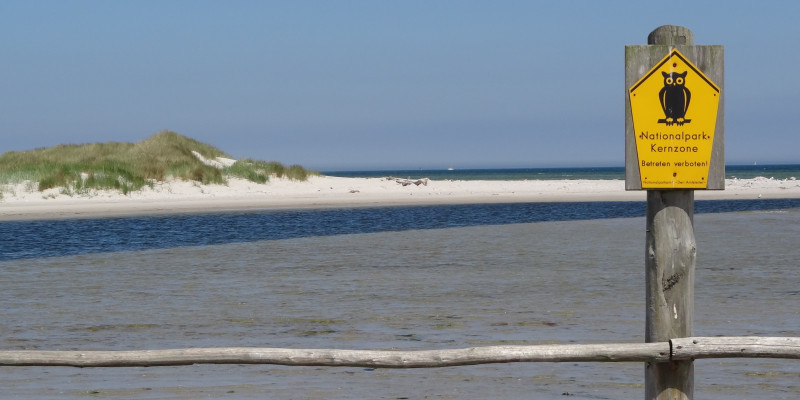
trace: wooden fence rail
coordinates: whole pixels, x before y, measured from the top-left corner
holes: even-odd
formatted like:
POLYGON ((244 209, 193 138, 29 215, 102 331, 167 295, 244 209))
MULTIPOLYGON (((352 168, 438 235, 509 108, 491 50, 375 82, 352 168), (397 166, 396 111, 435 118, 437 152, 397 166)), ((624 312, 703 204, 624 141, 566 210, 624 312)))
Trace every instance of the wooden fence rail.
POLYGON ((516 346, 491 346, 456 349, 415 351, 259 348, 236 347, 232 348, 200 348, 130 351, 44 351, 36 350, 0 351, 0 366, 49 366, 104 367, 167 366, 199 364, 267 364, 291 366, 319 366, 397 368, 429 368, 498 363, 527 362, 661 362, 707 358, 732 358, 739 357, 800 359, 800 337, 695 337, 671 340, 667 342, 632 344, 546 345, 516 346))

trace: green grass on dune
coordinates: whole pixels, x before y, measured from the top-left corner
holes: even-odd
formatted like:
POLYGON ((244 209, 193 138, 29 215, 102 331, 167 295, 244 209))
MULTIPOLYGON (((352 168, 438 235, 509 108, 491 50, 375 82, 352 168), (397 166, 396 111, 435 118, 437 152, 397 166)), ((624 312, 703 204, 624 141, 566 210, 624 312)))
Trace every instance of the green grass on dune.
POLYGON ((247 159, 239 160, 227 169, 227 173, 233 176, 246 179, 259 183, 265 183, 272 174, 280 178, 285 177, 296 180, 306 180, 308 176, 316 173, 309 171, 298 165, 294 165, 287 167, 277 162, 255 161, 257 160, 247 159))
POLYGON ((85 193, 92 189, 116 189, 125 194, 152 185, 156 181, 175 179, 194 181, 204 184, 225 184, 228 177, 239 177, 259 183, 266 183, 271 175, 298 180, 304 180, 317 173, 296 165, 287 168, 277 162, 256 161, 249 159, 239 160, 230 167, 222 168, 206 165, 191 152, 196 151, 209 160, 219 157, 232 158, 227 154, 212 146, 170 131, 163 131, 137 143, 106 142, 77 145, 71 144, 18 152, 6 152, 0 156, 0 184, 14 184, 26 181, 38 182, 38 191, 60 187, 63 194, 85 193))

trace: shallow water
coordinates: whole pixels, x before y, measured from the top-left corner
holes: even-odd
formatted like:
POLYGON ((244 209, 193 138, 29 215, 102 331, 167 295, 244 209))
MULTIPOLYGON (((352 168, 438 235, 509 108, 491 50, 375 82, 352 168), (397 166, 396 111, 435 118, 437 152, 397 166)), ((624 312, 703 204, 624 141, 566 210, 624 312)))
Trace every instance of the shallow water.
MULTIPOLYGON (((644 218, 625 218, 569 222, 549 222, 310 237, 204 246, 1 261, 0 305, 4 308, 0 345, 3 349, 106 350, 241 346, 308 348, 434 349, 503 344, 642 342, 644 338, 644 218)), ((610 399, 643 397, 643 365, 639 363, 520 363, 413 370, 221 365, 131 368, 0 367, 0 398, 87 398, 181 399, 202 397, 316 399, 377 398, 485 399, 556 398, 610 399)), ((800 209, 696 215, 697 253, 695 335, 800 336, 800 271, 800 209)), ((696 398, 713 399, 747 398, 796 399, 800 393, 800 361, 741 359, 696 361, 696 398)))
MULTIPOLYGON (((473 204, 379 207, 213 213, 109 218, 88 218, 0 222, 0 261, 24 258, 33 258, 103 252, 112 252, 270 240, 374 232, 430 229, 552 221, 567 221, 645 216, 646 202, 534 202, 529 203, 473 204)), ((719 200, 695 202, 695 214, 800 208, 800 199, 752 199, 748 200, 719 200)))

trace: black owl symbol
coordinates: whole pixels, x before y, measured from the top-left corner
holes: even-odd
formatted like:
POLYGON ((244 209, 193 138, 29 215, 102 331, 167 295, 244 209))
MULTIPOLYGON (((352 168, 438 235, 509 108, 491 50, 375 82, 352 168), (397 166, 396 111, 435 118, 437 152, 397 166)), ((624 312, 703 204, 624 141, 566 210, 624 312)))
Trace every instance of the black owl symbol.
POLYGON ((687 72, 679 73, 674 72, 668 73, 661 71, 664 78, 664 86, 659 93, 659 99, 666 118, 658 120, 658 123, 664 123, 669 126, 675 124, 681 126, 686 123, 692 122, 684 118, 689 106, 691 95, 690 91, 685 87, 685 83, 687 72))

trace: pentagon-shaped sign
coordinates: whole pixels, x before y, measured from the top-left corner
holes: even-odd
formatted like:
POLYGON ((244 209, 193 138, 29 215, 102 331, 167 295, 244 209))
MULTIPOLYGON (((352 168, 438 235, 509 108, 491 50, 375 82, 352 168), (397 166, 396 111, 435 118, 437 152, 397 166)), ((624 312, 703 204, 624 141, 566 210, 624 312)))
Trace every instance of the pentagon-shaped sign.
POLYGON ((707 77, 675 48, 629 89, 629 95, 642 189, 690 188, 695 189, 706 189, 721 89, 707 77))

